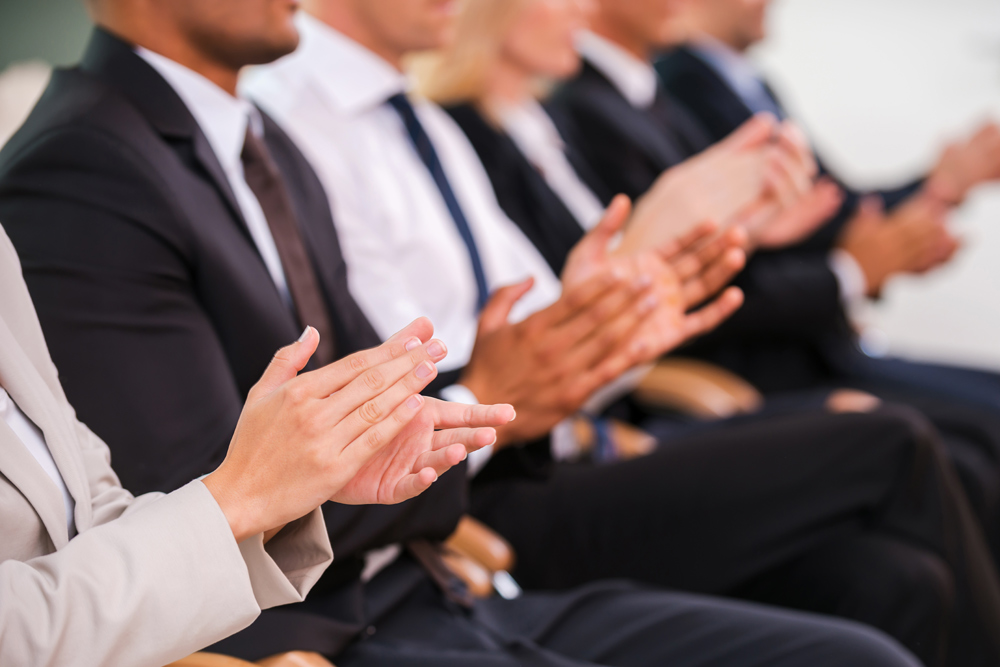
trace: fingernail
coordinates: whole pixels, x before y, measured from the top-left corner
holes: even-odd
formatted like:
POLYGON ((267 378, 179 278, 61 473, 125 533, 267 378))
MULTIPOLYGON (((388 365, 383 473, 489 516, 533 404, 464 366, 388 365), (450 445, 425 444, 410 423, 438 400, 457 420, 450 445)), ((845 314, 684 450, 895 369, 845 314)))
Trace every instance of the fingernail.
POLYGON ((302 343, 308 338, 310 331, 313 327, 306 326, 299 338, 297 342, 302 343))
POLYGON ((442 342, 434 339, 428 347, 427 351, 429 355, 433 358, 439 358, 445 356, 446 352, 446 348, 442 342))
POLYGON ((419 338, 414 337, 407 341, 405 345, 406 351, 412 351, 418 347, 422 344, 419 338))
POLYGON ((429 362, 425 361, 418 366, 416 370, 416 376, 421 379, 426 379, 430 377, 434 374, 435 370, 435 366, 429 362))
POLYGON ((648 313, 652 311, 656 308, 658 304, 658 300, 656 296, 651 295, 643 300, 640 305, 640 313, 644 314, 648 313))
POLYGON ((642 274, 636 278, 635 282, 636 288, 643 289, 649 286, 653 283, 652 277, 647 274, 642 274))
POLYGON ((418 409, 422 403, 422 398, 418 395, 413 395, 406 401, 406 405, 409 409, 414 410, 418 409))

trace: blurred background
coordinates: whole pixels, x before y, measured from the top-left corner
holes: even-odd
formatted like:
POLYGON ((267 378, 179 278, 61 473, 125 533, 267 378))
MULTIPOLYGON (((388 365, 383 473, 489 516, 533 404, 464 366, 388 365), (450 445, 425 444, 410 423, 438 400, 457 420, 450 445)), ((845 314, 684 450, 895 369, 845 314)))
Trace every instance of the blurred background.
MULTIPOLYGON (((900 183, 928 168, 946 139, 972 130, 976 123, 988 117, 1000 119, 1000 0, 775 0, 770 16, 770 39, 755 53, 777 91, 805 129, 827 163, 853 186, 868 187, 900 183)), ((952 264, 926 277, 895 279, 879 302, 867 305, 855 313, 869 348, 921 359, 1000 368, 1000 185, 978 190, 951 221, 965 239, 966 247, 952 264)), ((20 123, 45 85, 49 65, 71 64, 80 56, 89 30, 81 0, 6 0, 0 4, 0 145, 20 123)))

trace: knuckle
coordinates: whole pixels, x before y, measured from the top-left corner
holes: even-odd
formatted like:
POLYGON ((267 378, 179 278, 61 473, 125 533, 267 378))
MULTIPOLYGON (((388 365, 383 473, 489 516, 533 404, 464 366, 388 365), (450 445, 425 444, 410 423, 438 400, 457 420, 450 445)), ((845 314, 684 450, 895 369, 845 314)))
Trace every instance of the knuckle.
POLYGON ((365 386, 369 389, 373 391, 381 390, 385 384, 385 377, 383 372, 378 369, 371 369, 362 376, 365 386))
POLYGON ((359 408, 359 415, 366 423, 373 424, 378 423, 381 419, 384 413, 382 408, 377 401, 372 400, 365 403, 359 408))
POLYGON ((365 356, 358 354, 348 357, 349 366, 351 370, 359 374, 366 370, 368 366, 365 356))
POLYGON ((286 395, 289 402, 294 406, 301 406, 307 401, 308 395, 304 386, 298 384, 286 388, 286 395))
POLYGON ((372 428, 366 431, 362 437, 362 440, 365 447, 370 450, 376 450, 382 445, 382 435, 379 429, 372 428))

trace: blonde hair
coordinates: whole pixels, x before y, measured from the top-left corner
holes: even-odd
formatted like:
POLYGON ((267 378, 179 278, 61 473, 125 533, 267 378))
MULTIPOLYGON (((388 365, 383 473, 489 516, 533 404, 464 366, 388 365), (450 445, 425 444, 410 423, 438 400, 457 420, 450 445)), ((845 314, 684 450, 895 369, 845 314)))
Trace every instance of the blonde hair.
POLYGON ((411 60, 410 66, 417 78, 420 91, 431 100, 444 105, 479 101, 485 94, 489 75, 500 54, 504 39, 524 5, 531 0, 461 0, 455 25, 455 34, 451 43, 441 50, 420 55, 411 60))

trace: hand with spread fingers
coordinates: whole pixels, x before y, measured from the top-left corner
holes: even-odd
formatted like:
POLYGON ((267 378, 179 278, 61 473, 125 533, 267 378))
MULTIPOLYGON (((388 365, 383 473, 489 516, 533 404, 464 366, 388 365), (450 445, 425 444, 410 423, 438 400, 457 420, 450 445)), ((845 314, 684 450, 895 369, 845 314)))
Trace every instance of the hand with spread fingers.
POLYGON ((497 447, 526 442, 545 435, 560 421, 578 410, 592 393, 637 363, 642 357, 641 350, 629 348, 626 344, 642 321, 657 307, 650 277, 632 274, 613 267, 597 272, 576 285, 565 289, 558 302, 517 323, 507 321, 512 307, 532 286, 532 280, 497 290, 482 312, 475 347, 459 381, 484 403, 502 402, 514 405, 518 420, 498 429, 497 447))
POLYGON ((604 218, 572 251, 563 272, 562 281, 566 289, 601 271, 618 270, 630 275, 644 276, 652 280, 651 295, 656 306, 623 344, 627 346, 627 352, 611 356, 620 363, 631 365, 616 368, 620 374, 633 365, 655 359, 691 339, 714 329, 742 304, 742 293, 736 288, 724 289, 745 264, 746 232, 737 226, 719 235, 717 225, 710 223, 699 224, 682 236, 664 242, 657 248, 639 252, 609 251, 611 241, 628 219, 630 207, 627 197, 621 196, 613 201, 604 218))
POLYGON ((737 287, 726 287, 745 265, 746 257, 744 250, 747 240, 746 232, 740 227, 733 228, 722 234, 717 234, 717 226, 711 223, 703 223, 686 235, 662 247, 655 253, 645 253, 637 258, 650 266, 649 271, 654 273, 661 305, 636 333, 646 341, 643 346, 649 354, 647 361, 653 360, 689 341, 713 330, 734 313, 743 304, 743 294, 737 287))
POLYGON ((299 375, 320 342, 317 331, 308 327, 299 341, 278 351, 261 380, 251 390, 224 462, 203 481, 219 503, 238 541, 262 532, 272 534, 286 524, 305 515, 328 500, 354 504, 399 503, 423 492, 444 472, 465 458, 466 453, 490 444, 495 438, 495 429, 515 417, 510 405, 488 406, 447 405, 421 397, 420 393, 436 375, 436 364, 447 355, 443 342, 431 340, 432 326, 426 319, 419 319, 378 348, 360 352, 318 370, 299 375))

